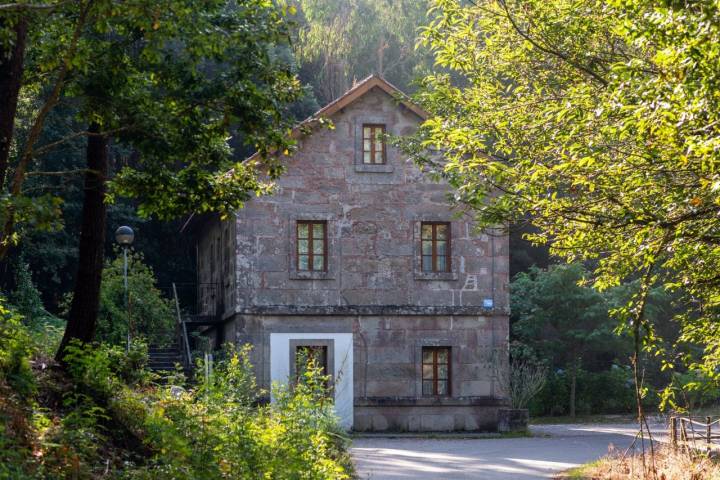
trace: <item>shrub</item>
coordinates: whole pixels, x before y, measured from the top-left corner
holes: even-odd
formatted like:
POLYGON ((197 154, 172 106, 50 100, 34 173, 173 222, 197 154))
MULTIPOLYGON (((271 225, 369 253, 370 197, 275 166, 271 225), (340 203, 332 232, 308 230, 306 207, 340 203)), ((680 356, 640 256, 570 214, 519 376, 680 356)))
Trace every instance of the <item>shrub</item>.
MULTIPOLYGON (((635 407, 635 393, 630 368, 625 366, 613 365, 608 371, 592 372, 580 369, 577 374, 576 407, 578 414, 607 414, 632 412, 635 407)), ((546 384, 529 404, 530 412, 533 416, 551 415, 555 416, 568 414, 569 408, 570 379, 568 373, 563 370, 557 370, 548 374, 546 384)), ((648 394, 646 404, 653 400, 656 396, 648 394)))
POLYGON ((20 258, 17 262, 15 268, 15 278, 16 288, 11 292, 10 299, 14 308, 23 318, 22 322, 28 326, 28 332, 32 337, 32 343, 36 348, 38 354, 47 357, 53 356, 59 346, 65 327, 65 322, 46 311, 43 305, 40 294, 33 283, 28 264, 20 258))
POLYGON ((175 478, 236 479, 256 478, 338 479, 348 478, 345 466, 340 463, 345 448, 325 387, 325 382, 317 369, 306 372, 306 380, 291 389, 277 386, 273 389, 274 404, 254 406, 261 392, 256 388, 254 375, 249 360, 249 346, 237 350, 230 349, 227 359, 218 363, 207 380, 203 378, 197 389, 185 391, 179 394, 170 387, 161 390, 153 404, 165 414, 159 415, 157 409, 148 416, 147 431, 153 445, 169 445, 155 455, 153 468, 127 472, 129 478, 162 478, 171 475, 175 478))
POLYGON ((674 392, 674 404, 675 408, 681 408, 685 410, 692 411, 698 408, 716 404, 720 398, 720 389, 716 379, 709 379, 703 372, 695 370, 690 370, 683 373, 676 372, 673 374, 671 386, 674 392))
MULTIPOLYGON (((227 348, 224 360, 217 362, 210 376, 198 375, 199 382, 196 388, 186 390, 172 385, 139 391, 130 389, 119 377, 126 369, 118 357, 117 347, 73 345, 68 348, 68 369, 78 388, 71 401, 76 417, 72 426, 80 434, 76 443, 83 446, 86 462, 93 462, 93 446, 85 447, 85 441, 97 441, 100 436, 93 437, 89 432, 98 432, 97 425, 108 419, 139 440, 151 453, 149 465, 139 466, 127 465, 116 470, 117 478, 138 479, 185 479, 268 478, 337 479, 347 478, 346 468, 349 463, 345 450, 347 446, 345 436, 340 433, 326 386, 327 382, 318 369, 309 369, 305 374, 305 379, 292 388, 274 387, 272 404, 257 406, 258 399, 266 393, 257 388, 249 357, 250 347, 227 348), (92 399, 103 404, 104 408, 90 408, 92 399)), ((205 370, 201 362, 197 368, 205 370)))
MULTIPOLYGON (((96 337, 98 341, 114 345, 126 345, 128 329, 128 311, 130 316, 129 320, 132 326, 132 338, 143 337, 152 343, 165 343, 172 339, 167 334, 174 334, 176 322, 172 302, 163 296, 157 285, 153 270, 144 263, 142 254, 134 252, 128 252, 128 293, 130 308, 126 307, 123 264, 123 256, 119 255, 104 266, 102 279, 96 337)), ((73 297, 69 293, 64 300, 64 310, 67 314, 73 297)))
POLYGON ((147 346, 137 341, 128 353, 116 346, 70 343, 65 358, 67 376, 53 370, 62 401, 51 410, 38 407, 31 388, 21 404, 14 390, 7 394, 4 382, 20 372, 32 386, 32 377, 28 359, 33 352, 32 339, 18 315, 4 308, 0 336, 0 473, 0 479, 85 479, 98 478, 143 480, 246 479, 345 479, 351 466, 347 452, 347 439, 338 426, 327 387, 327 380, 317 368, 308 368, 302 381, 292 388, 273 386, 273 404, 257 405, 266 392, 258 390, 249 358, 250 347, 229 348, 208 377, 198 375, 199 383, 187 389, 171 385, 155 386, 143 380, 147 346), (8 398, 15 398, 14 409, 6 408, 8 398), (15 420, 5 421, 9 410, 15 420), (19 443, 18 435, 29 438, 19 443))
POLYGON ((24 396, 30 395, 35 389, 35 384, 30 367, 29 360, 34 351, 32 339, 27 329, 22 324, 23 317, 5 302, 4 298, 0 296, 0 381, 7 382, 15 391, 24 396))

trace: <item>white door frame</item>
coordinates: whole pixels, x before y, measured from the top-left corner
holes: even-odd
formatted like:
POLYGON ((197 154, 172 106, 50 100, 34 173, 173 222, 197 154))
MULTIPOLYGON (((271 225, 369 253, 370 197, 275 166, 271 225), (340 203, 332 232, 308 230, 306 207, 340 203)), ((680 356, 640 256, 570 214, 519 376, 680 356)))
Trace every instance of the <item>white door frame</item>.
MULTIPOLYGON (((353 425, 353 333, 270 333, 270 375, 271 383, 276 383, 288 385, 290 381, 291 363, 295 361, 290 354, 290 340, 331 340, 333 344, 332 361, 333 365, 327 365, 333 379, 335 412, 339 419, 340 425, 347 430, 351 429, 353 425)), ((274 400, 271 393, 271 402, 274 400)))

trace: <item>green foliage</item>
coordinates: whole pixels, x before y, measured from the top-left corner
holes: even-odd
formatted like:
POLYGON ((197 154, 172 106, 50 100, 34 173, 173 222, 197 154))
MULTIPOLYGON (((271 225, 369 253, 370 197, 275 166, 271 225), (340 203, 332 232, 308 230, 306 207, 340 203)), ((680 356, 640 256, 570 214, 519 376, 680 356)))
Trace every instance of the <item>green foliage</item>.
POLYGON ((167 446, 156 454, 153 468, 126 472, 126 478, 195 478, 199 475, 206 479, 235 478, 290 478, 317 479, 348 478, 338 459, 344 446, 336 441, 338 434, 332 407, 325 394, 323 379, 318 377, 319 371, 307 372, 307 382, 300 383, 293 389, 274 387, 274 403, 263 406, 253 406, 263 392, 258 392, 248 358, 249 346, 238 350, 228 349, 227 360, 217 363, 207 382, 204 378, 197 390, 173 393, 170 389, 161 392, 155 405, 164 413, 163 417, 157 416, 157 411, 147 417, 147 429, 154 444, 167 446))
POLYGON ((554 265, 545 271, 534 267, 528 272, 519 274, 511 284, 512 330, 516 343, 513 347, 515 357, 533 357, 549 361, 551 365, 567 368, 584 359, 591 362, 596 356, 610 353, 618 359, 629 354, 629 344, 613 334, 616 323, 608 315, 610 304, 606 297, 589 286, 581 285, 587 278, 587 272, 581 264, 554 265))
POLYGON ((20 257, 15 266, 15 289, 10 296, 10 300, 28 324, 34 324, 46 319, 49 315, 45 310, 39 293, 32 280, 32 276, 27 263, 20 257))
MULTIPOLYGON (((61 191, 50 187, 23 189, 27 178, 68 177, 82 172, 76 168, 42 171, 34 158, 87 136, 90 124, 113 140, 119 170, 111 180, 108 198, 111 202, 122 196, 136 199, 140 215, 172 219, 191 213, 218 212, 225 215, 238 208, 251 196, 269 191, 272 179, 281 171, 281 165, 271 159, 261 164, 238 162, 228 141, 233 136, 247 147, 259 151, 263 158, 275 151, 292 147, 288 132, 291 120, 284 115, 287 106, 298 98, 301 89, 288 58, 274 53, 289 42, 289 25, 280 6, 265 0, 191 2, 179 1, 120 3, 105 0, 59 3, 37 15, 28 15, 29 34, 22 90, 24 97, 16 122, 18 129, 8 172, 10 181, 0 203, 0 223, 5 225, 0 245, 0 256, 28 232, 57 229, 61 225, 60 208, 65 198, 61 191), (56 104, 67 105, 65 126, 72 125, 73 132, 46 129, 46 122, 56 104)), ((8 49, 8 22, 0 22, 0 50, 8 49)), ((15 18, 18 14, 11 7, 0 14, 4 18, 15 18)))
POLYGON ((664 401, 671 397, 674 410, 693 413, 697 408, 716 405, 720 396, 720 388, 716 382, 706 376, 703 372, 695 370, 690 370, 682 373, 678 372, 673 372, 673 378, 668 389, 672 396, 663 398, 664 401))
MULTIPOLYGON (((615 413, 630 413, 635 392, 628 368, 632 343, 626 334, 615 335, 619 323, 607 313, 616 305, 622 305, 632 294, 632 286, 599 292, 587 284, 589 274, 581 264, 553 265, 545 271, 534 267, 527 272, 517 275, 511 285, 512 334, 511 355, 516 361, 521 360, 547 365, 550 370, 546 384, 531 404, 532 414, 615 413), (609 396, 598 395, 604 382, 613 390, 609 396)), ((656 294, 647 311, 656 315, 653 319, 662 325, 664 311, 656 305, 663 299, 656 294)), ((672 315, 665 314, 664 323, 668 322, 672 315)), ((657 400, 647 398, 652 404, 657 400)))
MULTIPOLYGON (((161 343, 170 339, 176 328, 176 322, 173 303, 168 299, 163 297, 162 293, 157 287, 153 270, 145 264, 142 254, 130 251, 128 255, 128 278, 129 318, 133 336, 142 336, 152 343, 161 343)), ((123 256, 118 251, 118 255, 105 266, 101 285, 100 308, 98 320, 97 340, 117 345, 124 344, 127 335, 128 317, 128 309, 125 303, 123 256)))
POLYGON ((352 86, 353 81, 361 79, 373 73, 381 75, 402 89, 407 89, 416 76, 429 70, 431 59, 426 48, 414 48, 418 29, 427 19, 428 2, 424 0, 351 0, 347 1, 323 0, 296 0, 299 26, 298 30, 297 53, 304 79, 313 86, 322 104, 335 100, 352 86))
POLYGON ((57 350, 64 330, 64 322, 47 312, 44 307, 39 293, 33 282, 29 267, 21 257, 15 264, 15 288, 10 297, 13 306, 22 317, 24 322, 29 328, 29 333, 34 339, 33 343, 37 346, 39 353, 49 356, 53 355, 57 350))
MULTIPOLYGON (((129 309, 126 305, 124 281, 124 261, 122 253, 107 263, 103 271, 96 337, 98 341, 114 345, 126 345, 129 324, 131 327, 132 337, 140 337, 152 343, 160 344, 173 340, 176 324, 173 301, 165 298, 157 286, 153 270, 144 263, 142 254, 128 251, 128 291, 129 309)), ((71 295, 67 295, 64 302, 65 314, 69 308, 72 299, 71 295)))
POLYGON ((35 351, 31 336, 22 322, 23 317, 7 303, 4 298, 0 296, 0 383, 6 383, 21 395, 29 395, 35 391, 35 383, 30 369, 29 358, 35 351))
MULTIPOLYGON (((569 260, 594 260, 593 282, 600 290, 637 280, 640 284, 625 307, 614 309, 620 319, 643 339, 643 345, 654 351, 658 341, 654 325, 644 313, 649 288, 658 285, 682 295, 690 313, 684 317, 680 342, 705 346, 700 355, 680 358, 712 379, 720 373, 720 333, 715 319, 720 305, 718 240, 720 233, 718 210, 720 105, 718 98, 720 71, 720 6, 714 1, 653 2, 648 0, 579 1, 575 0, 481 0, 470 3, 459 0, 434 0, 433 19, 422 33, 422 43, 432 50, 439 65, 460 77, 456 83, 446 74, 427 76, 419 100, 432 115, 416 137, 404 146, 419 155, 421 164, 451 181, 458 201, 473 208, 481 226, 504 224, 529 217, 538 230, 528 237, 538 243, 549 243, 554 254, 569 260), (443 151, 443 163, 419 152, 429 148, 443 151)), ((665 368, 674 368, 676 358, 669 358, 665 368)))
MULTIPOLYGON (((635 392, 631 372, 628 366, 622 366, 614 364, 609 369, 598 372, 592 372, 580 368, 577 373, 577 383, 576 404, 577 414, 612 414, 631 413, 635 407, 635 392)), ((570 389, 571 378, 566 370, 559 369, 548 373, 547 381, 543 388, 529 403, 530 414, 534 416, 541 416, 545 415, 558 416, 569 415, 569 409, 568 400, 570 389)), ((648 397, 649 405, 657 405, 657 396, 648 397)))
MULTIPOLYGON (((82 480, 94 478, 158 480, 172 478, 180 480, 212 479, 344 479, 351 465, 346 451, 348 442, 338 428, 325 382, 318 369, 309 368, 304 375, 304 380, 291 389, 274 387, 272 404, 263 403, 266 393, 257 388, 249 357, 250 347, 226 348, 223 360, 217 362, 207 380, 201 373, 205 366, 199 363, 196 387, 155 386, 137 377, 145 360, 145 346, 136 344, 128 355, 119 347, 70 343, 66 357, 68 377, 39 378, 40 395, 35 398, 33 390, 21 400, 14 389, 8 390, 5 383, 13 364, 5 362, 7 342, 0 345, 0 447, 0 478, 49 480, 66 479, 82 480), (59 404, 42 407, 37 403, 54 396, 60 396, 59 404), (18 441, 21 432, 26 441, 18 441)), ((21 339, 24 345, 31 345, 31 338, 18 318, 12 338, 21 339)), ((27 365, 32 346, 18 354, 27 365)), ((6 329, 0 331, 2 341, 9 337, 6 329)))

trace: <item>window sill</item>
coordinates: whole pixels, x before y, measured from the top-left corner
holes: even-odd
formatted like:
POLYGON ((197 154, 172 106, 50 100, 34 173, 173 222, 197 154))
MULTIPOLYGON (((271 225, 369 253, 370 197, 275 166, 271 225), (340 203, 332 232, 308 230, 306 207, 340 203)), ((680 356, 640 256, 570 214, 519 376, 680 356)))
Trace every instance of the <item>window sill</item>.
POLYGON ((458 280, 458 276, 457 272, 420 272, 416 271, 414 276, 415 280, 434 281, 451 281, 458 280))
POLYGON ((289 278, 293 280, 332 280, 333 278, 331 272, 327 271, 294 271, 290 273, 289 278))
POLYGON ((355 171, 365 173, 392 173, 394 170, 394 166, 387 164, 373 164, 355 163, 355 171))

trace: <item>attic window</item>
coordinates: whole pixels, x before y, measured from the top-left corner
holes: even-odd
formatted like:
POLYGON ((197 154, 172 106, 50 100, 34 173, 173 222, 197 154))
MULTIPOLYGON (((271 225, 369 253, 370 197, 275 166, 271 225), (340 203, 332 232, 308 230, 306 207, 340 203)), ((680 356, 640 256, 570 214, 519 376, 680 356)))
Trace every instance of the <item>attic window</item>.
POLYGON ((381 124, 363 124, 363 163, 371 165, 386 164, 385 125, 381 124))

